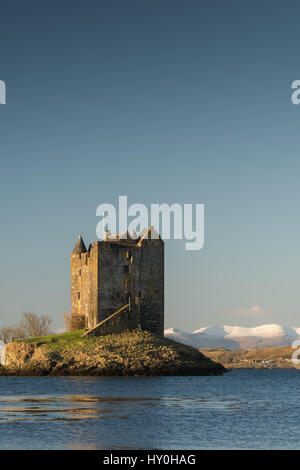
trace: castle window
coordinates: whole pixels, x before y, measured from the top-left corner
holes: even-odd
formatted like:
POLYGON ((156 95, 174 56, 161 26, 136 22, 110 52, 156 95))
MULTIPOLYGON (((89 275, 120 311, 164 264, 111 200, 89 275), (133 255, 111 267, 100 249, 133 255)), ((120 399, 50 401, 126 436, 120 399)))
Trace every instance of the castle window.
POLYGON ((129 277, 128 276, 125 280, 125 281, 124 285, 126 290, 133 290, 133 280, 129 277))
POLYGON ((81 269, 79 269, 79 276, 81 276, 81 269))
POLYGON ((129 266, 128 265, 124 265, 124 274, 129 274, 129 266))
POLYGON ((80 300, 80 292, 78 292, 78 300, 80 300))

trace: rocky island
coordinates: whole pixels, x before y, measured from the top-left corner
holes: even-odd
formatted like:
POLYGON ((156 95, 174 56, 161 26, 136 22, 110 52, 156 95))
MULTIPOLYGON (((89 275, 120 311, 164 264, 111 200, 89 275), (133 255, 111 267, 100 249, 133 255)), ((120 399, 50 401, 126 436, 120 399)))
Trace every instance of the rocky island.
POLYGON ((146 331, 137 330, 103 336, 82 337, 83 331, 79 330, 52 336, 37 338, 31 338, 8 343, 5 352, 5 366, 0 367, 0 375, 45 376, 145 376, 220 375, 227 371, 223 366, 207 357, 196 349, 153 334, 146 331))

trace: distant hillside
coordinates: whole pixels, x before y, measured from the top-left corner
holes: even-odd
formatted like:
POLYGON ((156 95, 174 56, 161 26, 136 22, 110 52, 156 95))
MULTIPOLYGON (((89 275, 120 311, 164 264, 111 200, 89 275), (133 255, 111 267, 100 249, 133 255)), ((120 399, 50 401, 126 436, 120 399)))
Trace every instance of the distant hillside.
POLYGON ((232 351, 219 348, 206 348, 199 350, 202 352, 213 360, 219 362, 229 369, 234 368, 295 368, 299 369, 300 365, 294 365, 291 359, 295 349, 289 347, 275 347, 271 348, 263 348, 256 350, 249 351, 241 350, 236 350, 232 351))
POLYGON ((39 338, 32 338, 9 343, 6 347, 5 354, 5 367, 0 368, 0 375, 51 375, 74 376, 80 375, 91 376, 116 376, 202 375, 219 375, 226 371, 223 366, 214 362, 195 349, 171 340, 153 335, 145 331, 136 330, 136 331, 98 337, 82 337, 82 330, 68 333, 39 338))
POLYGON ((268 347, 290 346, 295 340, 300 338, 300 328, 294 328, 276 324, 268 324, 250 328, 235 326, 221 326, 217 325, 204 327, 189 333, 178 329, 172 328, 165 330, 165 336, 176 341, 199 348, 206 348, 213 347, 231 349, 245 349, 249 350, 268 347))

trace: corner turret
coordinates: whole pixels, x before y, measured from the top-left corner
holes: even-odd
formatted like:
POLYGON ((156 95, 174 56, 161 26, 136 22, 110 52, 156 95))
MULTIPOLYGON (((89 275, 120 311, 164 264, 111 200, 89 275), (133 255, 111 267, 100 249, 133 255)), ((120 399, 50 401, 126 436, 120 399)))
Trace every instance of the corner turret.
POLYGON ((75 254, 77 254, 86 253, 87 251, 86 247, 82 238, 80 234, 79 236, 76 243, 72 253, 75 254))

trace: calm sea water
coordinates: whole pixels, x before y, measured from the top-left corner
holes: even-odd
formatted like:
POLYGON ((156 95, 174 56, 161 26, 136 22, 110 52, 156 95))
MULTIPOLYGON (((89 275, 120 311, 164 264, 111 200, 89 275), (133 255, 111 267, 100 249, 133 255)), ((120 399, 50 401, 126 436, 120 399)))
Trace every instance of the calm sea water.
POLYGON ((44 378, 0 377, 0 449, 197 449, 300 449, 300 370, 235 370, 223 376, 215 377, 110 378, 44 378))

